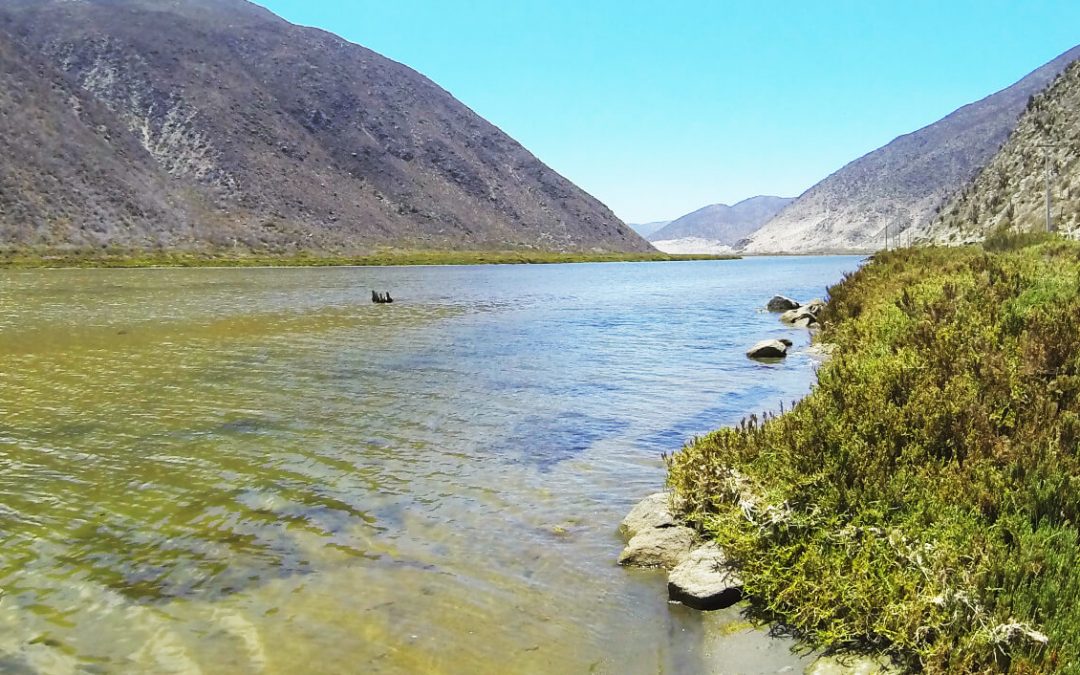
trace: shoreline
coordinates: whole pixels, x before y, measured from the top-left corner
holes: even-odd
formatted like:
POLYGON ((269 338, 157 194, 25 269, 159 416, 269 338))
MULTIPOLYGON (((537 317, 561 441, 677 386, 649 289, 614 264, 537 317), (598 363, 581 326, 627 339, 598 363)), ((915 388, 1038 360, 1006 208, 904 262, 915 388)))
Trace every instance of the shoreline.
POLYGON ((0 253, 0 269, 15 270, 44 269, 97 269, 248 268, 278 269, 312 267, 368 267, 505 265, 648 262, 667 262, 737 260, 742 256, 726 254, 607 253, 573 253, 506 251, 392 251, 361 256, 267 255, 243 255, 235 256, 194 253, 145 254, 134 252, 102 255, 76 252, 66 253, 0 253))
MULTIPOLYGON (((687 515, 684 501, 667 479, 662 490, 647 496, 633 506, 617 528, 626 545, 619 557, 620 566, 652 569, 665 577, 669 602, 681 605, 699 614, 702 622, 702 652, 709 672, 726 672, 735 665, 742 672, 798 672, 810 675, 891 675, 899 671, 886 653, 823 649, 780 618, 763 611, 760 599, 745 594, 738 567, 712 537, 687 515)), ((813 328, 808 324, 812 342, 804 349, 820 366, 831 358, 835 344, 819 339, 821 326, 816 320, 825 305, 812 309, 813 328)), ((782 323, 792 326, 785 313, 771 306, 778 296, 769 303, 768 310, 782 323)), ((794 303, 796 310, 814 308, 816 301, 794 303)))
POLYGON ((989 238, 981 247, 901 249, 881 254, 830 289, 819 340, 836 345, 836 354, 818 369, 812 390, 788 410, 745 420, 696 438, 667 459, 667 489, 677 495, 676 521, 719 550, 745 587, 754 612, 797 630, 808 647, 848 656, 876 655, 879 667, 932 672, 1038 672, 1080 662, 1080 605, 1056 600, 1061 588, 1076 588, 1075 560, 1080 559, 1080 506, 1074 498, 1080 475, 1076 444, 1080 434, 1080 285, 1080 244, 1053 235, 1004 235, 989 238))

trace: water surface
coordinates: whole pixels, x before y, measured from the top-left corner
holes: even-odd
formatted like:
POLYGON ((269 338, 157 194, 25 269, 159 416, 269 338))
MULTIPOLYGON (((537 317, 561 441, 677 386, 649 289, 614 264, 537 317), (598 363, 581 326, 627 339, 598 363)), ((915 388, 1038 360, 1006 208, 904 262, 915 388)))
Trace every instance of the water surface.
POLYGON ((667 603, 661 574, 619 569, 617 524, 631 505, 663 484, 661 453, 676 451, 687 438, 802 396, 813 377, 805 332, 785 328, 760 308, 774 292, 813 298, 858 264, 858 257, 822 257, 703 262, 413 268, 86 270, 0 271, 0 671, 27 672, 699 672, 708 668, 702 615, 667 603), (797 351, 781 364, 758 364, 742 356, 746 346, 771 335, 793 338, 797 351), (371 305, 371 289, 390 289, 397 303, 371 305))

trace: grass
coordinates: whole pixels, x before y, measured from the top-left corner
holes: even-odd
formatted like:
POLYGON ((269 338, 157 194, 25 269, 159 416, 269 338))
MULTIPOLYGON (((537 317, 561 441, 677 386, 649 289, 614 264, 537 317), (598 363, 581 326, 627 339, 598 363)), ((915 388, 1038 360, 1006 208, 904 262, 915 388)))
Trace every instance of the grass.
POLYGON ((507 264, 545 264, 591 262, 635 262, 736 259, 731 255, 679 255, 660 253, 567 253, 517 250, 511 251, 452 251, 386 250, 366 255, 350 256, 311 253, 279 254, 207 252, 182 251, 156 252, 128 250, 29 251, 25 250, 0 250, 0 268, 72 268, 215 267, 258 267, 271 266, 294 267, 335 266, 448 265, 507 264))
POLYGON ((746 421, 695 440, 668 460, 670 483, 685 499, 687 517, 719 542, 733 559, 758 610, 799 630, 813 643, 828 648, 885 651, 909 669, 931 672, 1080 672, 1080 245, 1046 236, 1013 238, 992 236, 986 247, 906 249, 882 254, 830 290, 822 339, 836 344, 834 355, 819 371, 815 390, 785 413, 746 421))

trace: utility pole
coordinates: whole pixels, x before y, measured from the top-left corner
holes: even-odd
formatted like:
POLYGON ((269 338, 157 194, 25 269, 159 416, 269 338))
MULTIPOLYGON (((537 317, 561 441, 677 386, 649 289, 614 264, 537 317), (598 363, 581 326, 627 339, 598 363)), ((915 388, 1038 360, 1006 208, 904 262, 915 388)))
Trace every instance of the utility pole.
POLYGON ((1053 231, 1052 226, 1051 186, 1050 177, 1050 161, 1049 146, 1046 146, 1044 166, 1045 180, 1045 186, 1046 232, 1049 233, 1053 231))
MULTIPOLYGON (((1046 233, 1052 232, 1052 218, 1051 195, 1050 170, 1050 150, 1057 147, 1056 143, 1048 142, 1037 145, 1044 150, 1045 206, 1045 217, 1046 233)), ((1048 111, 1042 110, 1036 116, 1036 120, 1042 128, 1043 132, 1050 136, 1051 119, 1048 111)))
POLYGON ((1051 149, 1066 148, 1076 149, 1080 148, 1080 144, 1066 142, 1062 143, 1044 143, 1036 145, 1044 150, 1045 204, 1045 214, 1046 232, 1053 232, 1052 213, 1052 185, 1051 181, 1052 173, 1052 166, 1051 149))

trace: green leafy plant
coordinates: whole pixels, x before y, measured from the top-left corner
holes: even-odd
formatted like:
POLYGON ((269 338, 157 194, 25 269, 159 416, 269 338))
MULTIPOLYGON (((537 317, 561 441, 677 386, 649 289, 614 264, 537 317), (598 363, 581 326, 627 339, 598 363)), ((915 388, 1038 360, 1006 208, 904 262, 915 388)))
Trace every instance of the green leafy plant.
POLYGON ((909 668, 934 672, 1044 672, 1080 670, 1080 335, 1080 245, 1056 239, 1012 239, 987 247, 905 249, 882 254, 831 289, 821 338, 836 345, 812 392, 784 415, 755 418, 697 439, 668 459, 670 484, 685 498, 685 516, 718 541, 740 567, 747 591, 758 610, 795 628, 821 647, 884 650, 909 668))

